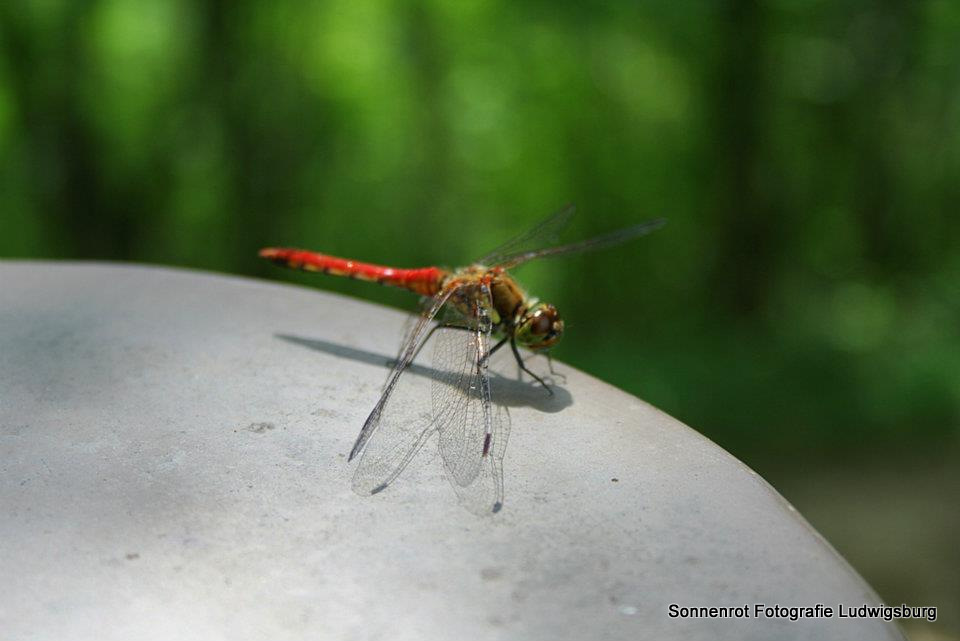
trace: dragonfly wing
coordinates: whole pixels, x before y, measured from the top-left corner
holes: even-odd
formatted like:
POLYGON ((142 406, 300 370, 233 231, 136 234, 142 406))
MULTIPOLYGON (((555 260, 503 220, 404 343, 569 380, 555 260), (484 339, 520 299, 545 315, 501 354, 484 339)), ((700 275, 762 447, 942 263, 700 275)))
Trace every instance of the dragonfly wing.
POLYGON ((353 476, 352 487, 355 492, 361 495, 375 494, 387 488, 403 471, 431 434, 429 415, 410 416, 411 420, 391 419, 392 424, 389 429, 383 429, 366 447, 361 455, 360 462, 353 476))
POLYGON ((509 269, 534 259, 551 256, 563 255, 601 249, 620 244, 629 240, 652 232, 666 224, 666 218, 657 218, 625 228, 582 241, 561 245, 521 251, 511 254, 501 256, 495 265, 509 269))
POLYGON ((459 326, 459 330, 448 326, 438 330, 434 345, 434 368, 439 372, 432 384, 433 425, 439 433, 439 447, 447 476, 457 493, 461 503, 472 512, 484 514, 499 510, 503 500, 502 461, 509 429, 509 416, 505 408, 495 407, 491 404, 488 370, 492 324, 490 313, 492 303, 488 286, 476 283, 461 290, 456 295, 462 297, 458 304, 452 305, 444 324, 459 326))
POLYGON ((429 315, 434 303, 435 297, 431 296, 424 296, 419 299, 417 312, 411 313, 408 316, 401 331, 401 339, 399 343, 399 350, 396 359, 393 364, 400 361, 407 345, 417 330, 420 319, 425 315, 429 315))
POLYGON ((558 211, 550 215, 528 231, 508 241, 475 262, 483 265, 492 266, 501 264, 506 258, 554 245, 558 242, 561 234, 572 219, 576 209, 574 205, 568 204, 558 211))
POLYGON ((491 267, 498 266, 508 269, 537 258, 601 249, 625 242, 633 238, 652 232, 665 224, 666 220, 662 218, 652 220, 583 241, 566 244, 559 244, 560 235, 568 226, 575 212, 574 205, 568 205, 544 220, 527 232, 509 241, 497 249, 478 260, 477 263, 491 267))
POLYGON ((383 489, 399 475, 429 435, 431 426, 429 403, 417 404, 406 400, 394 401, 394 395, 402 379, 402 375, 414 359, 427 335, 432 320, 448 300, 458 290, 451 288, 436 295, 409 331, 399 357, 390 374, 378 402, 366 420, 350 453, 349 461, 363 453, 352 483, 354 490, 362 494, 375 493, 383 489), (378 438, 370 440, 375 433, 378 438))
POLYGON ((493 406, 491 418, 493 436, 490 451, 482 460, 475 479, 464 487, 452 482, 461 505, 475 514, 482 515, 498 512, 502 508, 504 497, 503 468, 503 460, 510 428, 510 417, 507 407, 493 406))

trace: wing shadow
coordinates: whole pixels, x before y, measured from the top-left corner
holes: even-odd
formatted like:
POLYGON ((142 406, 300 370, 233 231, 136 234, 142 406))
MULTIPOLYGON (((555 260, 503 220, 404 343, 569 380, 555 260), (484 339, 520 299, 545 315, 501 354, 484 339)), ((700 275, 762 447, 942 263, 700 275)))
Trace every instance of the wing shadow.
MULTIPOLYGON (((491 396, 494 404, 509 407, 529 407, 547 413, 559 412, 573 403, 572 395, 566 389, 555 384, 551 385, 553 395, 548 394, 537 382, 528 382, 507 377, 493 369, 498 363, 494 360, 491 364, 490 374, 491 396)), ((322 339, 283 334, 273 334, 280 340, 310 349, 368 364, 384 367, 388 372, 393 366, 395 359, 381 354, 331 342, 322 339)), ((406 375, 420 376, 443 382, 450 380, 442 371, 414 362, 407 368, 406 375)))

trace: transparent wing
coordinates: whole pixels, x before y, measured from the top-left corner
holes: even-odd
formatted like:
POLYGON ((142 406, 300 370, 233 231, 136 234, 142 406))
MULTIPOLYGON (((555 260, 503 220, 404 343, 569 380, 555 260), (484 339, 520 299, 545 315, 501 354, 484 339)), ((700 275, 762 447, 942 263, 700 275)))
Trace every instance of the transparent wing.
POLYGON ((489 290, 485 284, 475 284, 460 290, 456 295, 464 297, 449 306, 443 324, 457 326, 438 329, 434 341, 434 366, 440 374, 433 380, 431 397, 434 428, 439 432, 439 447, 446 474, 462 505, 478 515, 499 511, 503 501, 503 481, 502 462, 509 430, 509 416, 505 408, 495 407, 491 404, 488 370, 492 324, 489 312, 492 304, 489 290))
POLYGON ((528 231, 510 240, 475 262, 479 264, 490 266, 499 265, 509 257, 537 250, 557 243, 563 230, 567 227, 574 214, 576 209, 574 205, 568 204, 558 211, 550 215, 528 231))
POLYGON ((666 224, 666 218, 658 218, 579 242, 556 246, 522 251, 509 255, 502 256, 494 265, 509 269, 537 258, 596 250, 613 246, 652 232, 666 224))
POLYGON ((503 480, 502 463, 509 431, 509 415, 505 408, 492 408, 487 371, 492 323, 489 312, 492 302, 488 287, 481 283, 466 283, 437 296, 409 331, 402 354, 389 378, 380 400, 367 420, 351 455, 362 454, 353 482, 353 489, 362 495, 379 492, 393 482, 433 433, 439 431, 439 447, 446 474, 462 505, 478 515, 499 511, 503 500, 503 480), (445 308, 438 327, 433 332, 433 373, 431 378, 399 375, 412 361, 428 334, 426 329, 441 308, 445 308))
MULTIPOLYGON (((403 398, 395 401, 395 393, 402 378, 413 379, 406 386, 411 387, 411 395, 415 392, 417 384, 423 384, 422 377, 401 377, 404 372, 413 360, 427 336, 431 322, 450 297, 457 291, 455 287, 442 291, 436 295, 409 331, 398 360, 388 378, 379 400, 365 422, 352 449, 348 461, 363 453, 353 479, 353 489, 362 494, 375 493, 383 489, 398 476, 429 435, 430 423, 429 403, 415 403, 403 398), (370 440, 376 432, 378 438, 370 440)), ((401 397, 409 395, 402 392, 401 397)))
MULTIPOLYGON (((425 296, 420 298, 418 307, 419 311, 408 315, 401 330, 398 352, 395 359, 387 363, 391 368, 401 361, 407 346, 411 341, 418 329, 419 324, 422 317, 431 313, 435 297, 425 296)), ((389 375, 384 382, 383 389, 385 389, 391 378, 389 375)))

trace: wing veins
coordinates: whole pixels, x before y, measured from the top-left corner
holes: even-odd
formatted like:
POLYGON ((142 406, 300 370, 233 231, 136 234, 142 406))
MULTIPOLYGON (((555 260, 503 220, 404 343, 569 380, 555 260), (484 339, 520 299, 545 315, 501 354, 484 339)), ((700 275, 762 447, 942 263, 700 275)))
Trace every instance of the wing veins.
POLYGON ((425 329, 443 306, 459 287, 451 287, 435 296, 431 305, 426 309, 409 334, 405 345, 392 371, 377 403, 367 418, 349 454, 348 461, 352 461, 363 449, 379 425, 384 411, 399 378, 410 364, 418 351, 424 334, 425 329))
POLYGON ((637 237, 648 234, 663 226, 666 222, 666 218, 658 218, 622 229, 585 240, 563 245, 521 252, 503 257, 497 266, 509 269, 537 258, 598 250, 620 244, 637 237))

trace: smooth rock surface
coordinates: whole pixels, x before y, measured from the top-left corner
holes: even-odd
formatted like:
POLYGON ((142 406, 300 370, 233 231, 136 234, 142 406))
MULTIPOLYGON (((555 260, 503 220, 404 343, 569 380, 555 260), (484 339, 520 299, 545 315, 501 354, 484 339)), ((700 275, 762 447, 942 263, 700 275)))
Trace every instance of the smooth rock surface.
POLYGON ((399 312, 304 288, 180 270, 95 264, 0 262, 0 586, 0 636, 7 640, 38 639, 472 639, 902 639, 897 626, 880 620, 680 619, 668 617, 668 605, 725 606, 761 603, 797 606, 878 603, 870 588, 766 482, 710 441, 642 401, 561 364, 567 380, 552 399, 534 386, 516 381, 511 361, 499 361, 494 398, 509 407, 513 427, 505 460, 506 504, 496 516, 478 517, 460 508, 429 443, 395 484, 373 498, 354 495, 346 455, 382 384, 405 319, 399 312))

